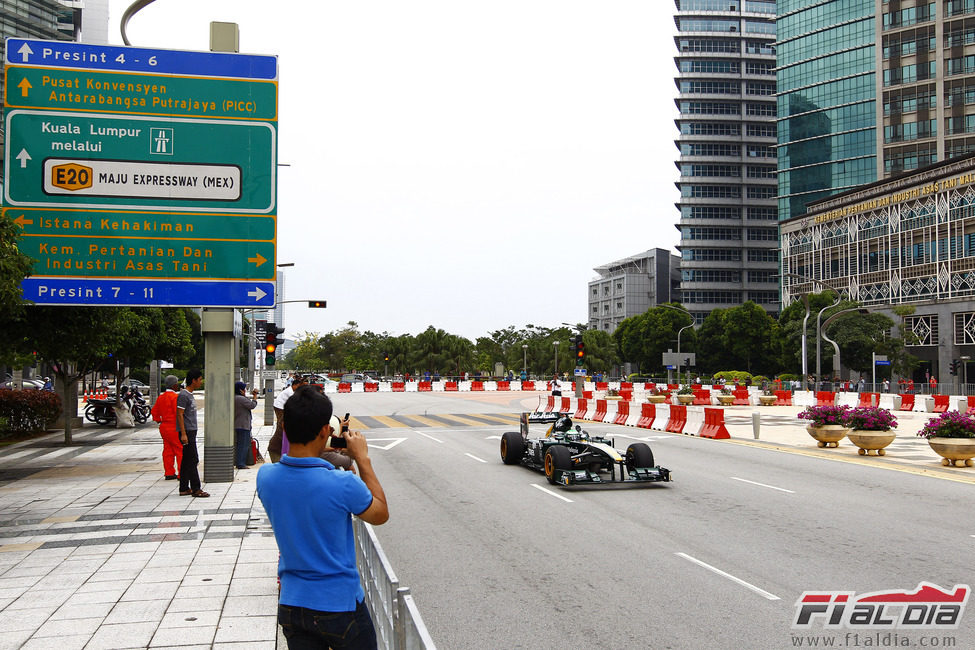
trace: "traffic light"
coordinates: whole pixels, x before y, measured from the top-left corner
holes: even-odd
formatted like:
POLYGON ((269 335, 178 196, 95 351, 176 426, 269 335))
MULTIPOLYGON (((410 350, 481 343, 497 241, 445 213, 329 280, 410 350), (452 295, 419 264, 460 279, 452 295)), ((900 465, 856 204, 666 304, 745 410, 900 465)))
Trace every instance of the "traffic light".
POLYGON ((308 301, 308 308, 326 308, 326 300, 317 300, 315 301, 308 301))
POLYGON ((582 334, 577 334, 574 339, 576 363, 577 368, 585 365, 585 346, 582 334))
POLYGON ((387 362, 389 361, 389 357, 390 358, 388 353, 384 353, 384 361, 387 362))
POLYGON ((285 331, 284 328, 277 327, 275 323, 267 323, 266 328, 264 349, 265 351, 265 365, 270 366, 275 365, 276 361, 275 353, 280 341, 279 335, 285 331))
POLYGON ((960 360, 953 360, 950 365, 950 375, 957 375, 961 364, 960 360))

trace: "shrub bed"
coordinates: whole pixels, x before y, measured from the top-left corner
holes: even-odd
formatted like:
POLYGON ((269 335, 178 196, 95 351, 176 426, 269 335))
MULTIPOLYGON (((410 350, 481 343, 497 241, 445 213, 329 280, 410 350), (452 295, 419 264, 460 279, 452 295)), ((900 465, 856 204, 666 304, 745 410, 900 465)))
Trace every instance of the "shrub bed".
POLYGON ((53 422, 62 412, 62 405, 60 397, 52 391, 38 390, 21 390, 17 391, 4 389, 0 391, 0 438, 46 430, 49 423, 53 422))

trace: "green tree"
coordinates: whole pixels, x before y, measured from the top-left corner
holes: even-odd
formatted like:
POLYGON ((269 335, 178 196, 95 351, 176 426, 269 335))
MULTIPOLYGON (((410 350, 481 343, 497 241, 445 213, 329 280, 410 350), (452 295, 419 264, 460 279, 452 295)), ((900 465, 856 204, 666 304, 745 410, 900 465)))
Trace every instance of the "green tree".
POLYGON ((894 326, 894 321, 882 313, 873 313, 862 315, 854 312, 847 315, 839 316, 835 322, 830 324, 828 334, 840 346, 842 364, 860 373, 870 373, 873 368, 873 355, 894 326))
POLYGON ((21 286, 22 280, 31 274, 33 260, 19 251, 17 243, 21 228, 7 215, 13 212, 9 211, 0 218, 0 312, 8 315, 16 310, 20 310, 23 304, 21 286))

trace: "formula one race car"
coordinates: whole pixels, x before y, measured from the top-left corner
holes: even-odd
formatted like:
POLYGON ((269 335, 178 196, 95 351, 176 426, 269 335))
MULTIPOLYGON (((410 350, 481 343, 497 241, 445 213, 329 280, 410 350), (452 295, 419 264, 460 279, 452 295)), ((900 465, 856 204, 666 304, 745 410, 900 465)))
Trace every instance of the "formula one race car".
POLYGON ((531 468, 543 470, 549 483, 563 485, 588 484, 629 481, 671 481, 671 470, 655 465, 650 447, 644 443, 631 444, 623 455, 613 447, 614 441, 605 437, 591 436, 578 425, 573 430, 570 416, 557 413, 522 413, 519 432, 507 432, 503 434, 500 448, 501 458, 505 465, 521 464, 531 468), (551 424, 544 438, 530 438, 528 434, 529 423, 547 423, 551 424), (608 479, 599 474, 609 472, 608 479), (615 476, 619 468, 619 479, 615 476))

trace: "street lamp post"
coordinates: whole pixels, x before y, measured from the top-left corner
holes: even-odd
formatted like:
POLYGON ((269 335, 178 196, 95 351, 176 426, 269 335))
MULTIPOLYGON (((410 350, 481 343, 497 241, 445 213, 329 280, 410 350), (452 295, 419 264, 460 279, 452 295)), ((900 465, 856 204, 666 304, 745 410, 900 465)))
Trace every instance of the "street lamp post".
POLYGON ((822 380, 821 373, 821 334, 822 330, 821 319, 822 315, 825 311, 838 305, 842 299, 838 292, 836 298, 832 304, 825 307, 817 313, 816 328, 816 344, 817 348, 816 357, 816 381, 818 387, 822 380))
POLYGON ((555 374, 557 377, 558 373, 558 349, 559 341, 554 341, 554 347, 555 353, 554 357, 555 367, 555 374))
POLYGON ((838 377, 840 370, 840 350, 838 344, 827 336, 826 329, 828 325, 840 316, 856 312, 862 315, 869 314, 868 310, 861 308, 848 308, 837 312, 829 316, 822 324, 822 338, 831 343, 834 349, 833 369, 834 377, 838 377))
MULTIPOLYGON (((693 321, 692 324, 683 327, 679 330, 677 340, 678 367, 677 370, 678 384, 680 378, 681 356, 681 345, 680 341, 682 332, 686 329, 693 327, 693 321)), ((689 365, 688 367, 688 378, 687 384, 690 385, 689 376, 689 365)))
POLYGON ((528 347, 527 343, 522 345, 523 351, 523 372, 527 380, 527 351, 528 347))

